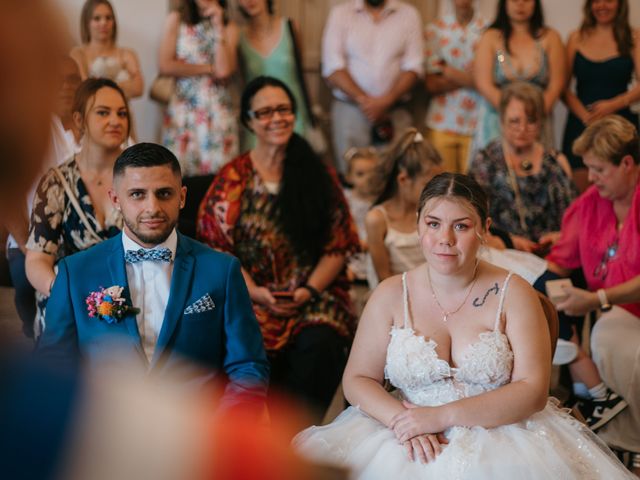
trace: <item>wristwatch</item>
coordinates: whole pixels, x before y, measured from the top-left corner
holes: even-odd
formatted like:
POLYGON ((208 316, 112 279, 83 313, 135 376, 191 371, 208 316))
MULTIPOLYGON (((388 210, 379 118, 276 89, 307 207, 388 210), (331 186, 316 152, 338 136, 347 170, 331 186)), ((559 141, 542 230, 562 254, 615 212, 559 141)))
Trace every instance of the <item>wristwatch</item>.
POLYGON ((612 306, 607 297, 605 290, 602 288, 597 290, 597 294, 600 304, 600 310, 603 312, 607 312, 611 310, 612 306))

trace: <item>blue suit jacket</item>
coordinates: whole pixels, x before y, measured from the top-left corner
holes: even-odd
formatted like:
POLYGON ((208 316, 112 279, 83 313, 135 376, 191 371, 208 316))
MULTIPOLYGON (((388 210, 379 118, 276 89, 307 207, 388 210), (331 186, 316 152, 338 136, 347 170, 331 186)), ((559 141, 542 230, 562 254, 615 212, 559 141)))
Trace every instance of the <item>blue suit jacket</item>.
POLYGON ((45 328, 36 347, 36 352, 53 360, 74 363, 81 359, 95 365, 104 362, 114 355, 129 355, 152 373, 179 378, 188 383, 200 386, 209 382, 224 372, 228 378, 224 402, 234 403, 266 396, 269 368, 260 331, 240 268, 240 263, 235 257, 217 252, 202 244, 179 234, 169 297, 162 326, 150 365, 143 350, 135 316, 131 313, 117 323, 109 324, 95 317, 89 317, 85 300, 91 292, 112 286, 124 287, 123 295, 131 306, 121 234, 93 247, 65 258, 58 263, 58 273, 46 309, 45 328), (185 309, 207 294, 212 298, 215 308, 205 312, 185 314, 185 309))

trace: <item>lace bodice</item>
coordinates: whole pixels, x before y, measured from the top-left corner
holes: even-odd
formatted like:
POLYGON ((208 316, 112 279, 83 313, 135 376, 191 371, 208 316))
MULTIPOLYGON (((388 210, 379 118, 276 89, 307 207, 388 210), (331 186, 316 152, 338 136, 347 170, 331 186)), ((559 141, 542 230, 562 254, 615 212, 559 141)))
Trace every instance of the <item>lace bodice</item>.
POLYGON ((404 308, 404 323, 403 327, 393 326, 390 333, 391 337, 387 351, 385 376, 412 403, 423 406, 436 406, 466 397, 476 395, 496 388, 509 382, 513 365, 513 355, 506 335, 500 331, 501 319, 505 293, 512 274, 507 275, 501 292, 494 330, 481 333, 476 342, 468 346, 461 359, 458 367, 453 367, 446 361, 438 357, 436 352, 437 342, 416 334, 412 326, 405 272, 402 276, 404 308))

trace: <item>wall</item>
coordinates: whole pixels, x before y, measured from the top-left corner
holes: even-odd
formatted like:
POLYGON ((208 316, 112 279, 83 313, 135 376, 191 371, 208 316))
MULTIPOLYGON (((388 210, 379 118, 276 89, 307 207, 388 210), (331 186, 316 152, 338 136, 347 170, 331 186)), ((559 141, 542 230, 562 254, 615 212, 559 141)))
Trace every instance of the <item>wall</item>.
MULTIPOLYGON (((169 0, 111 0, 116 11, 119 30, 119 44, 134 48, 139 56, 145 80, 145 91, 155 77, 157 69, 157 51, 169 0)), ((305 70, 313 96, 326 110, 329 100, 329 94, 318 74, 320 54, 320 40, 325 19, 330 7, 344 0, 276 0, 278 11, 295 19, 302 29, 305 48, 305 70)), ((579 25, 583 0, 543 0, 547 23, 558 30, 564 39, 579 25)), ((145 93, 143 97, 133 101, 132 105, 137 125, 139 141, 157 141, 161 118, 161 110, 153 101, 149 100, 145 93)), ((79 40, 79 18, 83 0, 53 0, 58 3, 68 21, 69 27, 74 39, 79 40)), ((419 9, 425 22, 435 15, 438 5, 438 0, 407 0, 419 9)), ((487 19, 493 18, 497 0, 479 0, 481 10, 487 19)), ((566 114, 563 105, 556 108, 556 139, 560 137, 566 114)), ((631 0, 631 24, 640 27, 640 1, 631 0)))

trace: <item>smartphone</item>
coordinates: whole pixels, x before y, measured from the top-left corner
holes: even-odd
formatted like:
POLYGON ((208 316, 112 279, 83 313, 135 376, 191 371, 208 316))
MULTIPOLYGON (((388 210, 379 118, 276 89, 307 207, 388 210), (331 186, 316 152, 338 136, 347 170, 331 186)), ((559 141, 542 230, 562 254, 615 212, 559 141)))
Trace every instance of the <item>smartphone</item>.
POLYGON ((272 292, 272 295, 275 297, 278 304, 288 304, 293 303, 293 292, 283 291, 279 291, 281 292, 272 292))
POLYGON ((571 280, 567 278, 551 280, 545 282, 545 288, 548 296, 553 304, 559 303, 566 299, 568 295, 563 289, 564 286, 572 286, 571 280))

